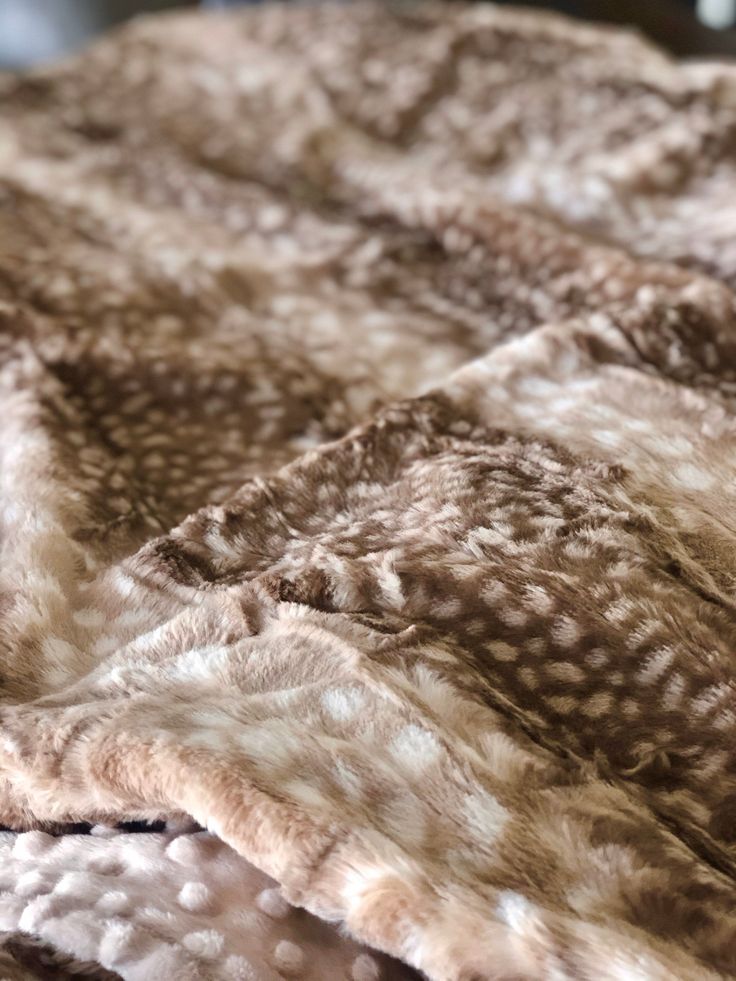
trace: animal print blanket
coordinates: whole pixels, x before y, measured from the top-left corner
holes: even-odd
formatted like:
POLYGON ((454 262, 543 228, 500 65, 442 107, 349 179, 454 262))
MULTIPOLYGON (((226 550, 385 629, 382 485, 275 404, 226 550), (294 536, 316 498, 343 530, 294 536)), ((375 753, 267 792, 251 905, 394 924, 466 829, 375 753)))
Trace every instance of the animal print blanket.
POLYGON ((235 14, 183 14, 137 21, 74 59, 27 74, 0 77, 1 822, 0 927, 6 936, 4 977, 26 976, 43 952, 45 978, 83 972, 134 979, 410 977, 411 970, 355 945, 361 942, 437 979, 698 979, 736 976, 736 71, 720 64, 677 64, 635 36, 505 7, 408 5, 272 6, 235 14))

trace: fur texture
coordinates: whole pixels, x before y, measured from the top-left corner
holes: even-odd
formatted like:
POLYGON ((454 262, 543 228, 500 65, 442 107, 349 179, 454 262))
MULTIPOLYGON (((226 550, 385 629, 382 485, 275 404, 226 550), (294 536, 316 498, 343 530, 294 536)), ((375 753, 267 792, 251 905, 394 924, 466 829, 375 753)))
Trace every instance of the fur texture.
MULTIPOLYGON (((285 898, 441 981, 508 979, 702 979, 736 976, 736 769, 734 756, 736 607, 735 71, 727 66, 679 66, 631 35, 485 6, 270 7, 233 16, 183 15, 137 22, 74 60, 31 75, 3 78, 0 123, 0 453, 2 705, 0 720, 0 819, 14 830, 189 815, 280 884, 285 898)), ((93 946, 84 913, 55 934, 41 916, 29 929, 132 979, 146 970, 93 946)), ((183 882, 175 900, 187 916, 214 916, 209 885, 183 882)), ((268 968, 296 975, 305 965, 298 939, 283 937, 268 968)), ((191 977, 216 977, 204 939, 191 977)))

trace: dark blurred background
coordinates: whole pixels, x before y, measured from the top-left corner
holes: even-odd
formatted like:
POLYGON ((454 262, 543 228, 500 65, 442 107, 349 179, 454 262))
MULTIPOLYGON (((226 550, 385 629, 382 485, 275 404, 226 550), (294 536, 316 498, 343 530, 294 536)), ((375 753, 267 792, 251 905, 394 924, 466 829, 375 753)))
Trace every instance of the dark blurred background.
MULTIPOLYGON (((45 61, 72 50, 89 38, 111 26, 137 14, 181 6, 194 6, 198 4, 184 0, 0 0, 0 67, 13 68, 45 61)), ((676 54, 684 56, 736 56, 736 0, 526 0, 525 6, 553 8, 583 18, 633 25, 676 54)), ((201 6, 213 7, 233 5, 233 0, 203 0, 201 6)))

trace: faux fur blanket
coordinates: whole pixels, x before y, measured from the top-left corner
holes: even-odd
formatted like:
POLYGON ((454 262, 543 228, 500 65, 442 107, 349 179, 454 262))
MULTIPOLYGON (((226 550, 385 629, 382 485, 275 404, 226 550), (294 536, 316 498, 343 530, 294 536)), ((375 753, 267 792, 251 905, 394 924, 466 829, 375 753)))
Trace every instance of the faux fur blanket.
POLYGON ((678 65, 634 36, 499 7, 276 6, 234 15, 183 14, 137 22, 72 61, 0 82, 0 458, 2 703, 0 820, 12 831, 2 841, 0 928, 10 935, 5 961, 38 940, 77 960, 63 970, 155 978, 402 977, 409 971, 359 952, 347 934, 439 980, 736 978, 736 71, 725 65, 678 65), (247 949, 291 904, 333 923, 311 947, 285 929, 253 959, 247 949), (104 828, 122 821, 183 821, 187 815, 207 831, 122 835, 104 828), (104 826, 96 835, 61 834, 80 822, 104 826))

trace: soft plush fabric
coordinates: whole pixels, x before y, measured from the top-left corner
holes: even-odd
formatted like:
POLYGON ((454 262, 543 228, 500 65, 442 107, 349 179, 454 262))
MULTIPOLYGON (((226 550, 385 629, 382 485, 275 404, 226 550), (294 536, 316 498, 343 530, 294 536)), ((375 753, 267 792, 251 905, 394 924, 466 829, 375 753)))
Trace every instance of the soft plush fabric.
MULTIPOLYGON (((7 832, 0 837, 0 929, 7 932, 6 953, 32 977, 60 979, 82 975, 106 981, 122 977, 137 981, 192 981, 203 978, 217 981, 277 981, 284 976, 314 981, 408 979, 414 974, 380 955, 372 955, 324 923, 287 903, 275 884, 217 838, 204 832, 133 834, 99 826, 89 835, 51 836, 37 829, 15 836, 7 832), (44 947, 29 946, 25 936, 34 937, 44 947), (71 951, 76 955, 73 962, 59 954, 71 951), (100 962, 116 967, 114 972, 100 968, 100 962)), ((16 978, 0 960, 0 977, 16 978)))
MULTIPOLYGON (((135 23, 74 60, 0 83, 0 426, 2 711, 0 715, 0 820, 19 836, 23 878, 8 875, 0 928, 130 978, 264 977, 319 969, 316 950, 284 931, 281 953, 231 926, 253 910, 250 861, 285 900, 441 981, 496 979, 701 979, 736 976, 736 550, 736 72, 725 65, 677 65, 634 36, 499 7, 405 6, 276 7, 213 17, 183 14, 135 23), (75 822, 180 821, 188 815, 205 828, 229 875, 222 912, 207 910, 214 871, 181 881, 177 841, 50 838, 75 822), (146 967, 142 909, 96 910, 108 894, 83 855, 115 863, 123 851, 136 874, 109 894, 149 892, 174 968, 146 967), (79 869, 41 887, 68 847, 80 854, 79 869)), ((383 966, 346 945, 335 956, 356 981, 371 981, 383 966)))

